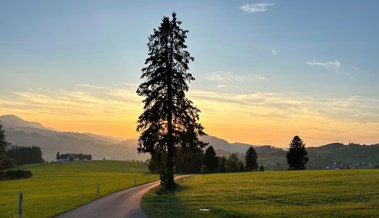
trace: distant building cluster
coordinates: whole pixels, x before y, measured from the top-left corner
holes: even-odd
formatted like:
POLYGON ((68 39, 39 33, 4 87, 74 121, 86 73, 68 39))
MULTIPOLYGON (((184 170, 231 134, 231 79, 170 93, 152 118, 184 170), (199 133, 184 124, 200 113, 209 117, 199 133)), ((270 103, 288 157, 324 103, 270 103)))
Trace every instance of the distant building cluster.
POLYGON ((347 169, 364 168, 374 168, 375 165, 371 163, 364 162, 354 163, 334 162, 335 163, 331 163, 326 166, 325 169, 337 169, 335 170, 343 169, 347 169))
POLYGON ((72 161, 87 160, 92 160, 92 155, 90 154, 81 154, 83 153, 75 154, 70 153, 60 154, 58 151, 56 158, 58 162, 68 162, 72 161))

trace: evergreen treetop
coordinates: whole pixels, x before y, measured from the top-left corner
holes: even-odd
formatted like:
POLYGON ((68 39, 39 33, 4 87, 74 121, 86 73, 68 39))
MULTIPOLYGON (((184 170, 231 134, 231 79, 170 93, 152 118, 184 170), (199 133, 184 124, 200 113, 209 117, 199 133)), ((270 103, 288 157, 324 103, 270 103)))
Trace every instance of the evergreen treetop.
POLYGON ((210 172, 216 172, 218 169, 218 158, 214 149, 213 146, 209 146, 206 150, 204 156, 203 163, 207 168, 210 172))
POLYGON ((289 169, 298 170, 302 170, 306 169, 306 165, 309 160, 307 150, 306 152, 305 145, 302 140, 299 136, 295 136, 292 140, 289 146, 289 149, 286 156, 288 165, 289 165, 289 169))
POLYGON ((258 170, 258 166, 257 159, 258 158, 257 154, 255 150, 251 145, 246 152, 245 159, 245 170, 250 171, 256 171, 258 170))

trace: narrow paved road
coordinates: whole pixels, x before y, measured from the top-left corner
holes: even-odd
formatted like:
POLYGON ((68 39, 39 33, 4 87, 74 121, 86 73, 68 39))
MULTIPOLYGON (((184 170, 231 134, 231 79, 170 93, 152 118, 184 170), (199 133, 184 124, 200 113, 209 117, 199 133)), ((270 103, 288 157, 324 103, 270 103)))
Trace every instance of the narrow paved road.
MULTIPOLYGON (((60 218, 145 218, 147 217, 140 207, 142 196, 151 189, 159 185, 159 181, 150 183, 128 189, 114 193, 84 205, 75 209, 69 211, 58 216, 60 218)), ((188 175, 175 177, 179 179, 187 176, 188 175)))

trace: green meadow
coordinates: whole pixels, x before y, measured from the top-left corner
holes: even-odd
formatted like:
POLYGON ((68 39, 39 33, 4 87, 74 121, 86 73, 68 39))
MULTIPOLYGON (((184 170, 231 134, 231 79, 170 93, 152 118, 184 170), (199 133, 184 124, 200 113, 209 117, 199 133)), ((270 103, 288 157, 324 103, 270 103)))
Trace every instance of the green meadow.
POLYGON ((18 217, 18 196, 21 191, 24 196, 24 204, 23 217, 31 218, 34 217, 51 217, 116 191, 134 186, 136 179, 137 184, 147 183, 148 178, 151 182, 156 176, 149 174, 145 163, 118 161, 82 161, 80 162, 55 163, 28 165, 21 168, 32 171, 33 175, 32 178, 15 180, 0 180, 0 217, 18 217), (99 185, 99 195, 97 195, 97 185, 99 185))
POLYGON ((354 217, 358 218, 373 217, 379 217, 379 170, 347 170, 325 171, 308 170, 304 171, 280 171, 218 174, 198 175, 185 178, 179 181, 179 187, 176 192, 165 195, 161 195, 154 191, 149 192, 143 199, 142 206, 150 218, 162 217, 167 218, 181 217, 188 218, 209 218, 213 217, 232 218, 264 217, 270 218, 281 217, 295 218, 312 217, 316 218, 323 217, 354 217), (209 211, 202 211, 198 209, 209 209, 209 211))

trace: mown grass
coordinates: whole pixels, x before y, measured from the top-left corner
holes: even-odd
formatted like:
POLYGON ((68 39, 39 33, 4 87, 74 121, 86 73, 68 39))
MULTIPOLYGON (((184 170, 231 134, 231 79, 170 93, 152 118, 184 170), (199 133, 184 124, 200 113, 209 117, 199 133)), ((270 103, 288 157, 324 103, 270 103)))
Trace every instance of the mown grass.
POLYGON ((18 217, 18 198, 19 192, 23 192, 24 198, 24 217, 51 217, 91 201, 100 197, 116 191, 134 186, 136 178, 138 184, 147 182, 147 178, 153 180, 154 176, 149 174, 147 168, 143 163, 119 161, 84 161, 80 162, 55 163, 28 165, 21 168, 32 171, 34 177, 26 179, 0 181, 0 217, 18 217), (99 195, 97 195, 97 185, 99 185, 99 195))
POLYGON ((187 218, 198 217, 207 218, 213 217, 232 218, 265 217, 273 218, 278 217, 298 218, 307 217, 354 217, 358 218, 371 217, 379 217, 379 170, 341 170, 339 171, 296 171, 239 173, 198 175, 180 180, 177 192, 164 195, 158 195, 153 191, 149 192, 143 199, 142 206, 150 218, 162 217, 166 218, 183 217, 187 218), (198 211, 202 208, 211 209, 207 212, 198 211))

